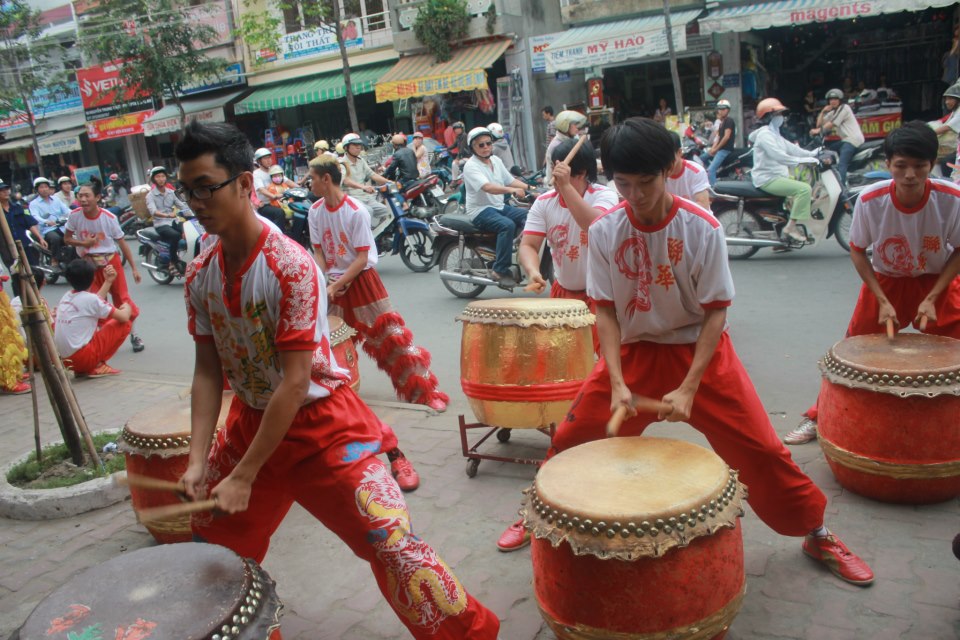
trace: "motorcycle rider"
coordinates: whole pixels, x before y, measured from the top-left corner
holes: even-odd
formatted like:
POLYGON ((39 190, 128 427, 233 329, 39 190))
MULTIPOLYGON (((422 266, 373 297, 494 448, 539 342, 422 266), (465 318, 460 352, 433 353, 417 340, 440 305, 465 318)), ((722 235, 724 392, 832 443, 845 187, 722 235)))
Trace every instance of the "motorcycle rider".
POLYGON ((129 192, 123 184, 118 173, 114 173, 109 176, 110 183, 107 187, 105 200, 107 205, 107 209, 118 216, 125 208, 130 207, 129 192))
MULTIPOLYGON (((257 197, 260 203, 257 212, 283 230, 286 224, 285 214, 281 208, 269 204, 271 197, 267 189, 271 183, 269 172, 270 167, 274 164, 272 153, 267 148, 258 148, 254 153, 254 162, 257 167, 253 172, 254 182, 257 197)), ((297 183, 287 180, 284 184, 291 187, 297 187, 297 183)))
POLYGON ((499 123, 495 122, 486 126, 494 137, 493 155, 499 158, 508 170, 512 170, 516 164, 508 142, 505 138, 503 127, 499 123))
MULTIPOLYGON (((14 241, 18 240, 22 242, 29 264, 36 270, 38 258, 36 249, 31 246, 27 238, 28 233, 32 233, 42 247, 46 248, 46 242, 41 234, 38 221, 23 208, 22 204, 11 201, 11 186, 0 179, 0 207, 5 215, 8 228, 14 241)), ((0 257, 12 276, 11 282, 15 296, 20 296, 20 278, 12 270, 13 264, 17 261, 17 257, 8 253, 8 245, 3 241, 0 245, 0 257)))
POLYGON ((162 271, 169 267, 172 271, 183 273, 185 266, 179 263, 178 254, 179 243, 182 235, 182 225, 177 219, 179 215, 190 212, 189 208, 176 194, 172 186, 168 182, 168 173, 164 166, 158 166, 151 169, 149 173, 151 188, 146 197, 146 206, 153 219, 153 226, 162 241, 168 248, 168 260, 160 256, 159 265, 162 271))
POLYGON ((948 178, 951 174, 951 169, 947 163, 953 159, 949 152, 957 147, 957 139, 960 132, 960 82, 956 82, 943 93, 943 101, 948 113, 940 119, 930 123, 938 137, 940 149, 938 153, 942 175, 948 178))
POLYGON ((74 192, 74 184, 72 180, 69 176, 62 176, 57 180, 58 190, 55 195, 68 209, 74 208, 77 201, 74 192))
POLYGON ((856 151, 865 141, 860 125, 855 116, 851 107, 843 102, 843 91, 839 89, 831 89, 826 93, 827 104, 821 111, 817 118, 816 127, 810 131, 811 135, 826 135, 833 134, 839 136, 839 141, 828 142, 825 146, 839 153, 838 168, 841 184, 846 185, 847 168, 856 151))
POLYGON ((34 180, 33 185, 38 197, 30 201, 29 212, 38 222, 51 254, 51 264, 55 266, 59 265, 60 251, 63 245, 63 235, 59 228, 60 221, 65 219, 69 216, 70 210, 62 201, 53 195, 54 191, 51 181, 44 177, 40 177, 34 180))
POLYGON ((787 109, 778 99, 772 97, 761 100, 757 105, 756 114, 763 126, 749 136, 754 146, 754 166, 751 174, 753 185, 760 190, 779 197, 791 198, 790 219, 783 229, 782 234, 795 242, 803 244, 808 240, 797 226, 797 222, 811 218, 812 189, 808 183, 789 178, 789 167, 809 163, 816 164, 818 160, 816 155, 783 138, 780 131, 787 109))
POLYGON ((390 165, 384 173, 384 177, 392 180, 396 179, 401 184, 402 188, 406 188, 410 184, 419 179, 416 154, 413 150, 407 147, 407 141, 406 136, 399 134, 395 134, 391 140, 394 151, 390 165))
POLYGON ((710 148, 701 158, 707 169, 708 179, 711 186, 716 183, 718 170, 734 148, 736 131, 736 122, 729 116, 731 105, 727 99, 722 99, 717 102, 717 122, 716 139, 711 138, 712 144, 710 148))
POLYGON ((545 170, 544 184, 552 184, 552 152, 558 145, 567 140, 576 138, 580 131, 586 125, 586 117, 582 114, 578 112, 570 110, 564 110, 557 115, 554 121, 556 132, 555 136, 549 143, 544 160, 545 170))
POLYGON ((390 209, 376 198, 376 187, 367 183, 371 181, 383 186, 389 184, 389 180, 374 172, 366 161, 361 156, 365 147, 362 137, 355 133, 348 133, 340 140, 346 153, 341 160, 343 178, 341 186, 349 196, 359 201, 367 208, 371 215, 373 229, 378 228, 383 221, 392 217, 390 209))
POLYGON ((485 127, 476 127, 468 134, 468 144, 473 154, 464 165, 463 171, 466 194, 466 215, 478 229, 497 233, 496 257, 489 277, 509 287, 517 284, 510 270, 512 246, 518 230, 523 229, 526 219, 526 210, 504 204, 503 195, 513 195, 518 198, 523 198, 531 187, 513 176, 498 158, 493 155, 493 134, 485 127))
POLYGON ((329 142, 326 140, 320 139, 314 145, 315 158, 324 155, 328 155, 336 158, 335 153, 331 152, 329 142))

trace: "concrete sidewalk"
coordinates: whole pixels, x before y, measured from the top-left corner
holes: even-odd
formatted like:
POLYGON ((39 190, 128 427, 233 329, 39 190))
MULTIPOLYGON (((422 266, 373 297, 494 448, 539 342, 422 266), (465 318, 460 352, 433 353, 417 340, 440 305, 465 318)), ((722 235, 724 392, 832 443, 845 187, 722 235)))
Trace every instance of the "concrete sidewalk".
MULTIPOLYGON (((876 503, 843 491, 834 480, 816 443, 793 448, 795 458, 830 498, 827 523, 855 551, 871 563, 878 580, 866 590, 843 583, 801 554, 799 540, 777 536, 749 512, 743 521, 748 590, 744 605, 727 638, 734 639, 884 640, 889 639, 944 640, 960 637, 960 563, 952 556, 950 542, 960 528, 960 509, 956 500, 934 506, 906 507, 876 503)), ((483 461, 476 478, 467 479, 457 429, 457 414, 470 411, 459 396, 445 415, 430 415, 417 407, 373 402, 375 411, 397 430, 403 448, 421 473, 422 487, 407 497, 417 533, 430 542, 461 578, 467 589, 501 617, 504 640, 553 639, 540 619, 532 593, 529 549, 510 554, 497 553, 494 543, 501 530, 515 518, 521 490, 532 482, 534 467, 483 461)), ((276 535, 263 566, 277 582, 284 604, 283 633, 285 640, 375 640, 409 637, 381 597, 365 564, 296 505, 276 535)), ((99 511, 67 519, 41 522, 0 521, 0 639, 10 636, 43 597, 75 573, 119 554, 155 544, 134 518, 129 501, 99 511)), ((130 415, 186 392, 188 379, 150 380, 126 376, 76 382, 75 389, 92 429, 120 428, 130 415)), ((6 461, 31 449, 33 440, 30 396, 0 397, 0 452, 6 461)), ((541 456, 547 439, 537 432, 515 431, 508 445, 491 440, 484 447, 514 456, 541 456)), ((701 436, 687 426, 656 425, 647 432, 705 444, 701 436)), ((44 396, 40 398, 43 440, 58 440, 58 431, 44 396)), ((772 417, 780 433, 794 426, 782 418, 772 417)))

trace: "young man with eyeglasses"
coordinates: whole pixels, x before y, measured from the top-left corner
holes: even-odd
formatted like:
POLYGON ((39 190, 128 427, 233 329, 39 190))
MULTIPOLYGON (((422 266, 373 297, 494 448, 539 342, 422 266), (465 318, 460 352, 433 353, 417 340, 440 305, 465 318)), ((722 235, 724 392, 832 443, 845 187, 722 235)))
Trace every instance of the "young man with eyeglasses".
POLYGON ((515 287, 518 283, 510 269, 513 243, 518 232, 524 228, 526 217, 526 210, 504 204, 504 194, 520 198, 525 197, 530 186, 511 175, 500 159, 493 155, 493 136, 489 129, 481 126, 471 130, 468 136, 468 143, 473 155, 466 161, 463 171, 466 194, 466 214, 477 228, 497 234, 496 247, 496 258, 488 275, 505 287, 515 287))

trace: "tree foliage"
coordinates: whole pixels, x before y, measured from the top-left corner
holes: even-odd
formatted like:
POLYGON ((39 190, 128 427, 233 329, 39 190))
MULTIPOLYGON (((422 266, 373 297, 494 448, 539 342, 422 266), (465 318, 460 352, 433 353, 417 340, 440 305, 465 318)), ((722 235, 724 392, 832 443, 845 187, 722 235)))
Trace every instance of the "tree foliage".
POLYGON ((467 34, 470 19, 470 15, 464 0, 429 0, 421 6, 414 24, 414 33, 416 37, 435 57, 438 63, 446 62, 452 58, 451 44, 462 40, 467 34))

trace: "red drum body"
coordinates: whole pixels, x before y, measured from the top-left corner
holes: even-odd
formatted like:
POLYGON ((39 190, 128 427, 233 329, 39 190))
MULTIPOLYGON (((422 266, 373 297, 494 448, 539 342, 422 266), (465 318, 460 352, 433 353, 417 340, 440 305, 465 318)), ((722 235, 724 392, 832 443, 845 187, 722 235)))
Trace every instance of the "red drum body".
POLYGON ((736 476, 716 454, 692 444, 661 438, 635 437, 590 442, 563 452, 543 464, 525 501, 524 524, 533 534, 531 551, 535 594, 544 619, 560 640, 597 640, 601 638, 621 638, 633 640, 723 638, 739 609, 746 589, 741 531, 738 523, 746 493, 736 476))
POLYGON ((920 334, 901 334, 891 341, 882 334, 850 337, 836 344, 820 362, 823 378, 818 406, 818 436, 826 459, 839 483, 853 492, 884 502, 912 504, 936 503, 960 496, 960 341, 948 337, 920 334))
MULTIPOLYGON (((127 473, 177 482, 186 470, 189 456, 191 427, 190 418, 190 398, 162 404, 133 416, 124 427, 118 442, 120 450, 124 453, 127 473)), ((159 543, 164 544, 192 541, 190 515, 144 525, 159 543)), ((179 498, 171 492, 142 489, 138 487, 131 487, 131 502, 135 511, 180 503, 179 498)), ((222 427, 234 394, 224 391, 218 428, 222 427)))
POLYGON ((282 607, 275 590, 275 583, 255 561, 241 558, 228 549, 212 544, 184 543, 157 546, 124 553, 76 575, 44 599, 33 611, 19 632, 20 640, 66 640, 82 638, 126 639, 281 640, 279 619, 282 607))
POLYGON ((338 316, 328 316, 328 320, 331 342, 331 349, 337 364, 349 370, 351 380, 350 385, 355 392, 359 392, 360 384, 360 374, 357 350, 353 338, 357 333, 338 316))

